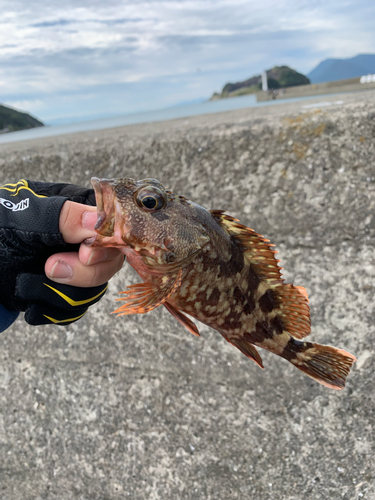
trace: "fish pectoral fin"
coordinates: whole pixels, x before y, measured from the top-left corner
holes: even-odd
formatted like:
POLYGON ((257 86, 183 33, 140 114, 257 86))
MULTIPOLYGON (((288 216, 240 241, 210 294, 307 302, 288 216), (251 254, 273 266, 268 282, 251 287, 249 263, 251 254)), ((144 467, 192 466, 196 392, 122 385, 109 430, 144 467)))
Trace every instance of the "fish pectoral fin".
POLYGON ((116 299, 118 301, 125 301, 123 305, 113 312, 119 316, 125 315, 146 313, 156 308, 168 300, 169 297, 178 289, 181 284, 182 270, 180 270, 176 276, 169 278, 166 283, 162 283, 162 279, 160 285, 156 285, 149 283, 141 283, 128 286, 126 290, 120 293, 124 294, 127 296, 116 299))
POLYGON ((170 303, 164 301, 164 305, 174 318, 175 317, 179 323, 183 325, 189 332, 198 337, 200 337, 200 335, 197 326, 188 317, 178 310, 173 307, 170 303))
POLYGON ((264 369, 262 359, 255 346, 248 341, 243 339, 225 339, 234 346, 238 348, 243 354, 254 361, 257 365, 263 369, 264 369))

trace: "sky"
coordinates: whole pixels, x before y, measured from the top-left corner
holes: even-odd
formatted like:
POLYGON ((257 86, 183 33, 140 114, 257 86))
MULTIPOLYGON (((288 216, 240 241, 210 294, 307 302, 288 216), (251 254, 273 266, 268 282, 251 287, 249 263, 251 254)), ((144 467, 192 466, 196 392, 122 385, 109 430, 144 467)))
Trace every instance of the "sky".
POLYGON ((276 65, 287 65, 307 75, 321 60, 333 57, 344 58, 375 51, 375 0, 203 0, 89 0, 0 0, 0 102, 31 113, 46 123, 67 123, 71 121, 148 111, 207 99, 227 83, 244 80, 276 65))

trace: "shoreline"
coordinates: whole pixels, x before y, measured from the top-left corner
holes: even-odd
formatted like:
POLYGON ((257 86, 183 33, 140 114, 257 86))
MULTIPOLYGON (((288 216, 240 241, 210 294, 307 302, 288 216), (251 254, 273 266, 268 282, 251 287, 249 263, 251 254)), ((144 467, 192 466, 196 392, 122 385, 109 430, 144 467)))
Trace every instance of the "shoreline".
POLYGON ((135 133, 152 133, 157 129, 162 131, 166 131, 189 126, 213 126, 219 123, 229 123, 246 119, 253 119, 266 118, 272 116, 277 117, 283 114, 294 113, 298 112, 307 105, 319 104, 319 102, 332 102, 334 107, 334 102, 339 100, 346 104, 354 103, 363 100, 372 102, 375 98, 375 90, 371 89, 366 90, 333 94, 312 96, 309 98, 303 98, 286 102, 282 100, 270 101, 263 103, 264 105, 252 107, 247 107, 224 111, 217 111, 204 114, 200 114, 189 116, 138 123, 134 123, 82 131, 64 132, 60 134, 38 138, 22 139, 9 142, 0 143, 0 154, 3 149, 8 147, 12 149, 12 144, 15 144, 15 148, 25 143, 34 144, 38 144, 44 141, 54 141, 66 136, 89 135, 95 137, 100 136, 102 137, 123 132, 128 133, 133 128, 135 133))

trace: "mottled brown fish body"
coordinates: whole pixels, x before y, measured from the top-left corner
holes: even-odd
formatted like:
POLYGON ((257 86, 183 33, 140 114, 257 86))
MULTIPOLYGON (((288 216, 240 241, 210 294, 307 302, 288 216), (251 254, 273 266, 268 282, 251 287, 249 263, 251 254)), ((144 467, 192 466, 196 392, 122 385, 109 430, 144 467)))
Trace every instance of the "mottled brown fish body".
POLYGON ((198 328, 184 313, 188 314, 220 332, 224 338, 263 368, 262 360, 255 346, 264 348, 282 357, 320 383, 334 389, 344 388, 346 378, 355 359, 352 355, 340 349, 302 341, 310 332, 310 316, 307 293, 304 288, 284 283, 272 247, 266 239, 219 210, 208 211, 183 197, 175 195, 154 178, 137 181, 130 179, 100 179, 93 178, 98 207, 98 214, 96 246, 117 246, 122 248, 130 263, 145 282, 127 288, 121 301, 125 303, 114 312, 120 315, 146 313, 163 304, 172 315, 192 333, 199 336, 198 328))

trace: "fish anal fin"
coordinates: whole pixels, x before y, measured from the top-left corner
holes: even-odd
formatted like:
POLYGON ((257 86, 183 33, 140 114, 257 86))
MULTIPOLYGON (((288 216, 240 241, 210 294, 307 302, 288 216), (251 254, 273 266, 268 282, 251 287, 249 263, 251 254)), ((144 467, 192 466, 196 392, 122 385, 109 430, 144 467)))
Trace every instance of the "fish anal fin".
POLYGON ((247 341, 243 339, 225 339, 234 346, 238 348, 243 354, 254 361, 260 368, 264 369, 262 359, 255 346, 248 341, 247 341))
POLYGON ((302 287, 297 287, 290 284, 283 284, 274 288, 274 292, 277 303, 277 306, 279 310, 277 315, 281 319, 284 329, 285 330, 296 339, 302 339, 309 335, 311 331, 310 312, 308 297, 306 289, 302 287))
POLYGON ((118 301, 124 301, 125 303, 112 313, 119 315, 118 316, 134 314, 143 314, 151 311, 167 301, 170 296, 178 289, 181 284, 182 269, 177 275, 168 279, 166 283, 163 283, 160 279, 160 284, 156 285, 151 283, 141 283, 128 286, 126 290, 120 293, 124 294, 126 296, 116 299, 118 301))
POLYGON ((170 303, 166 302, 163 303, 165 304, 163 304, 173 317, 189 331, 189 332, 198 337, 200 337, 200 335, 197 326, 188 317, 178 310, 173 307, 170 303))

